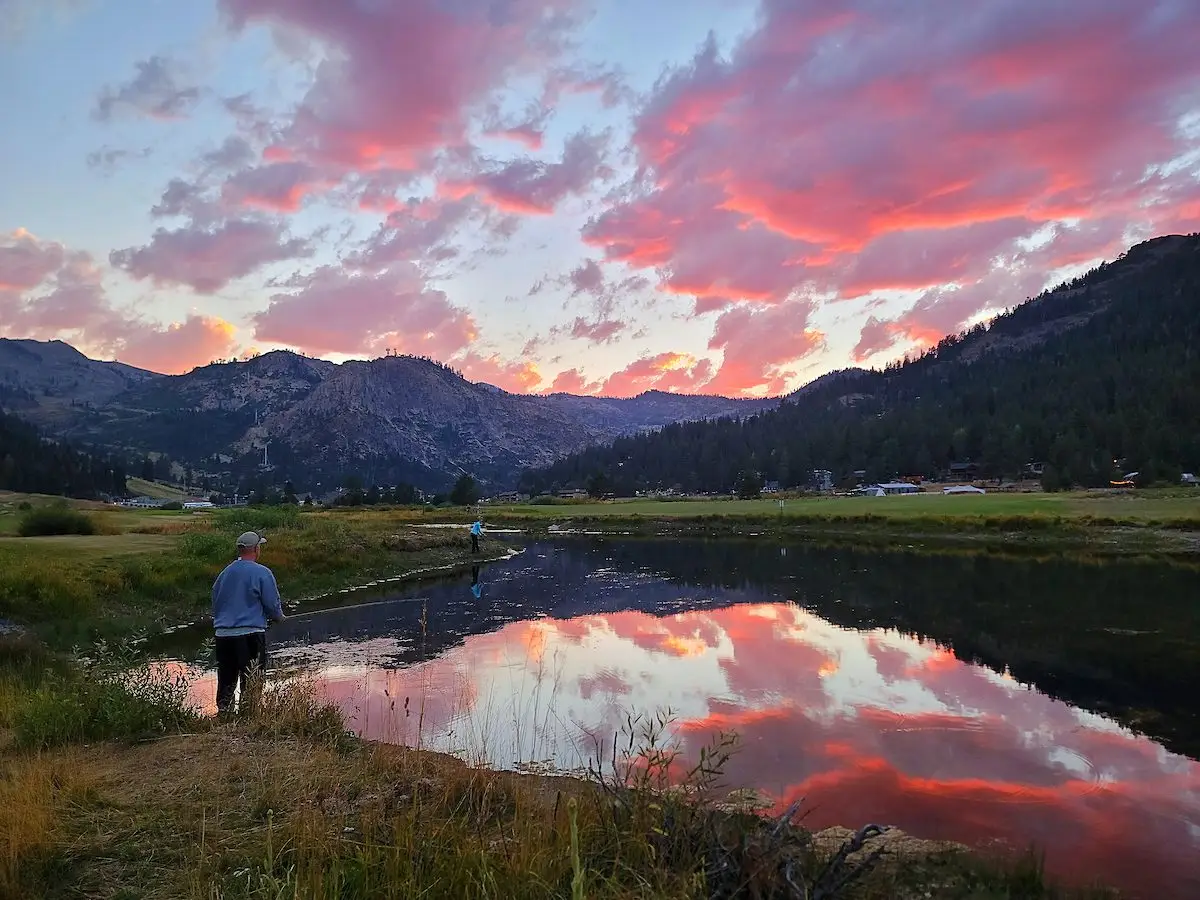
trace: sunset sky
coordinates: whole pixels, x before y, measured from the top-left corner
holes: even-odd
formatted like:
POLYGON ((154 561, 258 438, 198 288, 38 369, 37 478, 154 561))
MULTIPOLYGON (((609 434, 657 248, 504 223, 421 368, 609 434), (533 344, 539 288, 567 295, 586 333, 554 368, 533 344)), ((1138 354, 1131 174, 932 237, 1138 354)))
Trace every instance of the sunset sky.
POLYGON ((783 392, 847 364, 879 365, 1005 308, 1154 234, 1200 230, 1200 11, 1196 0, 657 0, 120 0, 0 0, 0 336, 67 340, 91 355, 171 373, 253 350, 288 348, 335 360, 379 356, 389 348, 448 361, 470 378, 515 390, 634 394, 650 388, 735 395, 783 392))

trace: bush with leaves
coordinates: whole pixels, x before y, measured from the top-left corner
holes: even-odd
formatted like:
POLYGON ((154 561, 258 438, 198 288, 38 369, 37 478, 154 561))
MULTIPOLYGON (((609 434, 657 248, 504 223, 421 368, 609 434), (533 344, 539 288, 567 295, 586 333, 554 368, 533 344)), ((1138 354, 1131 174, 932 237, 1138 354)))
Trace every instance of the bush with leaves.
POLYGON ((30 510, 23 514, 18 524, 18 532, 22 537, 68 535, 94 535, 97 530, 94 520, 84 512, 70 507, 64 502, 58 502, 53 504, 30 510))

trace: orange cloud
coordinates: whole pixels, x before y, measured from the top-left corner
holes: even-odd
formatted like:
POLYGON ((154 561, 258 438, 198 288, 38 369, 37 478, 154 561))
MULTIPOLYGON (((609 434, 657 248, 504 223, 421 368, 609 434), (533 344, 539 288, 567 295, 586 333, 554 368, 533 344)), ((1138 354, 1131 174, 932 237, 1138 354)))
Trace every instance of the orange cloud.
POLYGON ((578 395, 593 395, 599 393, 603 386, 603 381, 589 382, 582 372, 578 369, 572 368, 558 373, 549 386, 542 392, 547 394, 558 393, 568 393, 578 395))
POLYGON ((698 360, 691 355, 675 352, 664 352, 654 356, 637 360, 607 378, 598 392, 604 396, 619 397, 634 396, 649 390, 676 391, 688 393, 695 392, 712 379, 712 365, 707 359, 698 360))
POLYGON ((236 329, 232 324, 217 317, 191 315, 183 323, 172 323, 164 329, 148 328, 131 336, 123 345, 120 352, 120 360, 135 366, 166 374, 182 374, 218 358, 233 356, 236 329))
POLYGON ((496 355, 486 357, 473 353, 469 353, 455 360, 455 365, 459 367, 468 380, 490 384, 513 393, 528 393, 534 391, 542 383, 543 379, 536 365, 528 361, 507 361, 496 355))

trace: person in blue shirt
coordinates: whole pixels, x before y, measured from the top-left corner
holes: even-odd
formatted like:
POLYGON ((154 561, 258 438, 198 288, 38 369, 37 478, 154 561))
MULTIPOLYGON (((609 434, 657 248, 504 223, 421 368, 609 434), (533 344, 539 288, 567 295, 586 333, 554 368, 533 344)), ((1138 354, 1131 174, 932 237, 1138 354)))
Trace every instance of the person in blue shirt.
POLYGON ((265 538, 254 532, 246 532, 239 536, 236 543, 238 557, 219 574, 212 587, 212 603, 218 675, 216 701, 219 714, 231 711, 236 689, 241 688, 244 708, 253 705, 254 699, 247 689, 251 686, 259 687, 267 664, 266 633, 268 622, 285 620, 276 580, 271 570, 258 562, 265 538))
POLYGON ((471 552, 474 554, 479 552, 479 539, 482 534, 483 529, 482 522, 477 519, 471 527, 470 531, 472 544, 471 552))

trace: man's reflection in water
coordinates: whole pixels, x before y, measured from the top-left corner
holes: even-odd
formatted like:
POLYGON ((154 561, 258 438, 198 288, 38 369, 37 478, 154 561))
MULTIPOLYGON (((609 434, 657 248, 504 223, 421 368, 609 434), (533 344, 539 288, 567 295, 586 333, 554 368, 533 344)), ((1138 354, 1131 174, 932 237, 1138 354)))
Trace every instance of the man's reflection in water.
POLYGON ((480 600, 482 595, 482 586, 479 582, 479 567, 475 565, 472 569, 472 575, 471 592, 476 600, 480 600))

